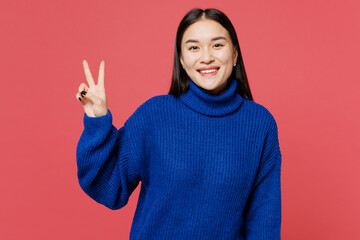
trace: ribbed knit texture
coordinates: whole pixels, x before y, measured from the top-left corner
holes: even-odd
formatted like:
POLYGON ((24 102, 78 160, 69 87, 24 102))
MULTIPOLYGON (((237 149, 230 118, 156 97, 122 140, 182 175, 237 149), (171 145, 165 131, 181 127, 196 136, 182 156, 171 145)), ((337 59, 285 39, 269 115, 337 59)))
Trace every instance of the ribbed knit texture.
POLYGON ((106 115, 99 117, 89 117, 84 113, 84 130, 79 140, 76 153, 80 186, 91 198, 111 209, 119 209, 126 205, 130 195, 141 181, 141 189, 130 233, 130 239, 153 240, 171 239, 210 240, 221 240, 260 239, 273 240, 280 239, 281 213, 281 186, 280 182, 281 154, 279 146, 277 124, 271 113, 264 107, 236 93, 237 81, 232 80, 223 95, 213 95, 206 92, 190 80, 189 90, 178 98, 171 95, 158 95, 146 101, 133 113, 118 131, 112 123, 112 115, 110 109, 106 115))

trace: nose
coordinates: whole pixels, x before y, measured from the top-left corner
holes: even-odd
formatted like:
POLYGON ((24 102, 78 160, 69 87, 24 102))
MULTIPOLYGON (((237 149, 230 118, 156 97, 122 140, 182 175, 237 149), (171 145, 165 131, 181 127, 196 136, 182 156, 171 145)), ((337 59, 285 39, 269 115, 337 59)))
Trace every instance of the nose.
POLYGON ((207 49, 204 49, 201 54, 200 58, 200 62, 203 63, 208 64, 213 62, 214 60, 214 58, 211 51, 207 49))

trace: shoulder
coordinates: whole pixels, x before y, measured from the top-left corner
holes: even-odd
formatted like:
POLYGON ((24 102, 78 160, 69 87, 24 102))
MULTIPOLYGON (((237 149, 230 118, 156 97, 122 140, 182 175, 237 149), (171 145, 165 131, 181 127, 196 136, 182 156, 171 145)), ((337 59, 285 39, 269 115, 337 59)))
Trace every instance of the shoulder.
POLYGON ((136 119, 148 119, 158 115, 158 113, 163 112, 164 112, 165 109, 169 109, 169 106, 173 106, 176 102, 176 98, 172 95, 168 94, 164 95, 156 95, 148 99, 141 103, 130 117, 129 120, 136 119))
POLYGON ((248 113, 253 119, 251 120, 256 121, 258 121, 263 124, 267 126, 269 128, 277 128, 277 125, 276 120, 274 116, 270 111, 268 108, 261 104, 248 99, 244 98, 243 106, 242 107, 244 112, 248 113))
POLYGON ((173 102, 176 101, 175 97, 173 95, 169 94, 164 94, 162 95, 156 95, 152 97, 145 101, 142 105, 147 105, 145 106, 149 107, 155 106, 162 105, 160 106, 165 105, 173 102))
POLYGON ((150 98, 145 101, 136 109, 135 113, 142 114, 153 114, 159 111, 164 111, 164 110, 174 106, 175 103, 176 105, 177 99, 172 95, 168 94, 164 94, 162 95, 156 95, 150 98))

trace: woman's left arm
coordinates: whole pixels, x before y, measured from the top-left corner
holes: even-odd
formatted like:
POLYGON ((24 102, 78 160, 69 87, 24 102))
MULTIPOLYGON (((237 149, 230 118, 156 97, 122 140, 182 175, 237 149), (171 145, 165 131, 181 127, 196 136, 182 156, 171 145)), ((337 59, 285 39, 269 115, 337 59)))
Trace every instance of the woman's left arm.
POLYGON ((275 119, 271 116, 269 123, 268 131, 266 136, 259 167, 254 183, 253 187, 245 207, 244 216, 244 232, 247 240, 258 240, 263 239, 270 240, 275 240, 280 239, 281 227, 281 166, 282 158, 279 145, 277 125, 275 119))

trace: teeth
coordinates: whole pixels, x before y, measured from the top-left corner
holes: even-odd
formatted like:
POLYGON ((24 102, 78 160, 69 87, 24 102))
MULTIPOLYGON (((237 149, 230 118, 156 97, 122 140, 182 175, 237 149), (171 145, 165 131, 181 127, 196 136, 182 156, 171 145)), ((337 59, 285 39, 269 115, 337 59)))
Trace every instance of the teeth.
POLYGON ((217 71, 217 69, 210 69, 208 70, 203 70, 199 72, 201 73, 209 73, 217 71))

